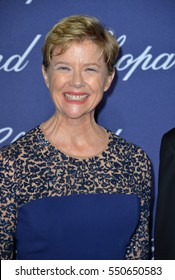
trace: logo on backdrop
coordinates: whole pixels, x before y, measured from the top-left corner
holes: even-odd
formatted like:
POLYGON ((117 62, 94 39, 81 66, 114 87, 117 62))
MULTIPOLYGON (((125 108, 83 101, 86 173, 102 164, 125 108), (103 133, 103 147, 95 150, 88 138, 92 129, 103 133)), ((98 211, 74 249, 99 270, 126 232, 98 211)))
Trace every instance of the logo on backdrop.
MULTIPOLYGON (((4 127, 6 128, 1 128, 0 131, 0 144, 2 144, 3 143, 11 137, 13 133, 13 129, 10 127, 4 127)), ((25 134, 24 130, 23 132, 18 133, 18 135, 17 135, 12 139, 11 143, 15 141, 19 138, 25 134)))
MULTIPOLYGON (((139 67, 141 69, 144 71, 151 70, 168 70, 175 65, 175 53, 162 53, 155 58, 151 53, 152 46, 147 46, 141 54, 135 57, 131 54, 125 54, 120 58, 116 64, 116 69, 119 71, 126 71, 122 81, 127 81, 139 67)), ((10 56, 4 63, 3 59, 3 55, 0 54, 0 62, 3 61, 3 65, 0 65, 0 70, 5 70, 3 71, 9 72, 13 71, 18 72, 22 71, 30 63, 27 59, 29 55, 32 51, 41 37, 41 34, 37 34, 33 40, 27 48, 22 55, 16 54, 10 56)), ((127 35, 121 35, 118 39, 119 46, 122 47, 125 43, 127 39, 127 35)))
MULTIPOLYGON (((3 71, 9 72, 13 71, 18 72, 22 71, 28 64, 29 62, 29 60, 26 60, 26 59, 39 40, 42 35, 40 34, 38 34, 33 40, 27 48, 22 55, 16 54, 15 54, 11 56, 4 62, 3 61, 3 65, 0 66, 0 70, 5 70, 3 71)), ((0 55, 0 61, 4 60, 3 59, 3 55, 0 55)))
POLYGON ((28 0, 24 3, 27 4, 31 4, 33 0, 28 0))
MULTIPOLYGON (((171 68, 175 65, 175 53, 163 53, 157 56, 158 57, 153 57, 153 56, 150 52, 152 48, 152 46, 147 46, 143 52, 137 57, 136 58, 131 54, 126 54, 121 57, 118 61, 116 65, 116 70, 121 71, 125 70, 129 68, 123 79, 123 81, 125 81, 129 79, 139 66, 143 71, 145 71, 150 69, 154 70, 158 70, 162 69, 163 70, 167 70, 171 68)), ((119 47, 123 46, 126 41, 127 37, 125 34, 118 38, 119 47)))

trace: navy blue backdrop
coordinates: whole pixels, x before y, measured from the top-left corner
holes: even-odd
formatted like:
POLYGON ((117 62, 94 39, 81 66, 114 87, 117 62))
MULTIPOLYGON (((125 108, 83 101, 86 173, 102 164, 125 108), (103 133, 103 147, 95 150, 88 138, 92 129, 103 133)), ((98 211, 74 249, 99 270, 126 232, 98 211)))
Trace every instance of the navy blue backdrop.
POLYGON ((152 161, 155 179, 155 199, 157 195, 157 183, 160 141, 162 134, 173 127, 175 122, 175 12, 175 0, 66 0, 0 0, 0 147, 11 142, 51 116, 54 108, 41 74, 41 48, 46 34, 55 23, 62 18, 74 14, 86 14, 96 16, 109 28, 115 33, 120 45, 120 56, 116 65, 118 76, 111 90, 105 96, 101 106, 98 111, 98 122, 107 128, 115 132, 124 138, 142 147, 148 155, 152 161))

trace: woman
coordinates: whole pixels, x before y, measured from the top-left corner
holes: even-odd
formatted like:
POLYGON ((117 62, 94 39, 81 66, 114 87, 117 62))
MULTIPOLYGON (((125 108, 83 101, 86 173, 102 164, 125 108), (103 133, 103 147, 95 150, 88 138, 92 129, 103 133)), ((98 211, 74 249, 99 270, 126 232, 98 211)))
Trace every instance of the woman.
POLYGON ((150 163, 145 153, 139 147, 127 142, 110 131, 98 125, 94 117, 95 109, 102 99, 104 92, 108 90, 113 80, 115 73, 114 67, 118 51, 118 45, 115 38, 111 34, 95 17, 77 15, 62 19, 53 28, 47 35, 42 51, 43 55, 43 61, 42 70, 45 82, 51 94, 55 107, 55 112, 52 117, 9 146, 1 149, 1 191, 2 195, 1 254, 2 259, 12 259, 16 249, 16 259, 148 259, 150 246, 149 241, 149 218, 151 181, 150 176, 150 163))

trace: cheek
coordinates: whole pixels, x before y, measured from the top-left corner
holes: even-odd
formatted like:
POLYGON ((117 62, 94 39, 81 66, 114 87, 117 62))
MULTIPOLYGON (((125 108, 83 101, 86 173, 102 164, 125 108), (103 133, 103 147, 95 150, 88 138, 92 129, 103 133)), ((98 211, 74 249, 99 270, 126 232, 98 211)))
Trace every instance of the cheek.
POLYGON ((49 79, 49 86, 50 90, 55 91, 53 90, 57 90, 61 88, 62 88, 62 87, 66 82, 66 80, 60 77, 54 76, 53 77, 49 79))
POLYGON ((103 74, 100 79, 100 85, 103 92, 106 91, 107 87, 108 89, 109 82, 109 78, 107 74, 108 73, 103 73, 103 74))
POLYGON ((100 77, 96 78, 91 78, 87 79, 87 84, 89 84, 89 86, 93 89, 97 91, 103 91, 106 83, 104 80, 104 77, 100 77))

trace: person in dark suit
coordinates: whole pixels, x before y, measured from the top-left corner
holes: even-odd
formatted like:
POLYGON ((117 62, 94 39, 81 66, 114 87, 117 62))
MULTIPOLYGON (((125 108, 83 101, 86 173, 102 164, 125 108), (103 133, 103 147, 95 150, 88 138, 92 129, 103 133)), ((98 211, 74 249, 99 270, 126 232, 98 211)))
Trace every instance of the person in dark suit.
POLYGON ((155 223, 155 259, 175 260, 175 127, 163 135, 161 143, 160 154, 159 179, 158 194, 155 223))

